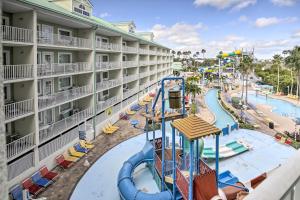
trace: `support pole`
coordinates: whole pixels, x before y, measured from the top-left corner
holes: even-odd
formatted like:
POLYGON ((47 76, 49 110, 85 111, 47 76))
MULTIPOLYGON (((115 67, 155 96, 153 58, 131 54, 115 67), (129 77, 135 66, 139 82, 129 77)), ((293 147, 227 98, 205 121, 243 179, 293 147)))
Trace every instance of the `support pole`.
POLYGON ((196 172, 199 176, 199 158, 200 160, 199 155, 199 140, 196 140, 196 172))
POLYGON ((193 200, 193 175, 194 169, 192 168, 194 168, 193 164, 194 166, 193 158, 194 160, 193 156, 194 157, 193 153, 194 147, 194 142, 192 139, 190 142, 190 146, 189 167, 190 167, 189 170, 189 200, 193 200))
POLYGON ((164 114, 165 110, 165 105, 164 92, 165 94, 164 87, 164 78, 162 81, 161 91, 162 99, 162 111, 161 115, 162 125, 162 171, 161 187, 161 191, 164 191, 165 189, 165 118, 164 114))
POLYGON ((186 164, 185 148, 185 138, 183 134, 181 134, 182 142, 182 150, 183 156, 182 160, 183 158, 182 162, 183 160, 182 167, 184 170, 186 167, 185 163, 186 164))
POLYGON ((173 199, 175 200, 176 196, 176 156, 175 141, 175 129, 172 125, 172 152, 173 168, 173 199))
POLYGON ((216 164, 215 168, 216 174, 216 181, 218 186, 218 182, 219 168, 219 134, 217 134, 216 137, 216 149, 215 147, 216 151, 216 161, 215 165, 216 164))

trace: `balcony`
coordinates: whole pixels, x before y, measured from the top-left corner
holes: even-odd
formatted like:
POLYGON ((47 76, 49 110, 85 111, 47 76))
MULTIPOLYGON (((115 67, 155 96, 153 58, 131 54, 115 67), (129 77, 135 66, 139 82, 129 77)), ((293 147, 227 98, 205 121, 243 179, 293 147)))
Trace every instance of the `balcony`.
POLYGON ((120 96, 116 96, 112 97, 108 99, 103 99, 103 101, 99 101, 97 105, 97 112, 100 112, 114 105, 115 104, 120 103, 118 102, 122 101, 122 97, 120 96))
POLYGON ((109 89, 110 88, 112 88, 122 84, 122 80, 118 79, 110 79, 112 80, 101 81, 103 82, 98 82, 96 85, 96 89, 98 92, 109 89))
POLYGON ((140 72, 139 74, 139 78, 143 78, 149 76, 149 72, 147 71, 145 72, 140 72))
POLYGON ((138 53, 138 48, 134 47, 127 46, 123 46, 123 52, 128 53, 138 53))
POLYGON ((141 83, 139 86, 139 90, 142 90, 146 88, 147 86, 147 84, 145 83, 141 83))
POLYGON ((145 55, 149 53, 149 51, 150 50, 146 49, 139 48, 139 54, 145 54, 145 55))
POLYGON ((121 62, 113 61, 115 62, 96 62, 96 70, 103 71, 112 70, 121 68, 121 62))
POLYGON ((151 61, 149 61, 149 65, 156 65, 157 63, 157 61, 155 60, 151 61))
POLYGON ((123 61, 123 68, 127 68, 136 67, 138 66, 138 62, 136 61, 123 61))
POLYGON ((24 64, 22 65, 4 65, 3 68, 3 72, 4 82, 8 82, 19 81, 24 80, 33 79, 33 65, 31 64, 24 64))
POLYGON ((17 156, 34 146, 34 133, 31 133, 18 139, 14 141, 10 142, 8 142, 7 147, 7 158, 8 160, 13 158, 17 156))
POLYGON ((62 63, 42 64, 38 64, 37 71, 37 73, 38 77, 53 76, 61 76, 66 75, 79 73, 90 72, 92 71, 92 68, 90 64, 86 62, 81 62, 77 63, 62 63))
POLYGON ((131 74, 133 75, 128 75, 123 77, 123 82, 124 84, 130 82, 137 80, 139 77, 139 75, 137 74, 131 74))
POLYGON ((91 49, 92 45, 91 40, 85 38, 66 36, 51 33, 43 32, 39 32, 37 33, 38 39, 38 44, 41 45, 51 45, 65 47, 85 48, 91 49))
POLYGON ((80 111, 72 115, 54 123, 49 125, 44 125, 40 126, 39 137, 40 143, 41 143, 62 133, 73 127, 78 125, 78 124, 83 122, 87 119, 93 116, 93 109, 91 106, 90 108, 80 111))
POLYGON ((41 96, 38 99, 38 105, 40 110, 59 104, 66 103, 66 102, 81 98, 90 94, 93 92, 92 86, 88 85, 86 86, 78 87, 68 90, 64 91, 49 95, 41 96))
POLYGON ((120 44, 110 43, 104 43, 97 41, 96 42, 96 49, 98 50, 113 51, 121 51, 121 46, 120 44))
POLYGON ((10 26, 2 25, 2 30, 1 28, 2 34, 2 38, 4 42, 8 42, 25 43, 32 43, 33 41, 33 32, 31 29, 27 29, 10 26))
POLYGON ((149 50, 149 54, 154 55, 156 55, 157 54, 155 50, 149 50))
POLYGON ((13 103, 8 104, 4 106, 5 119, 6 123, 7 121, 11 121, 16 118, 20 118, 28 115, 33 113, 33 99, 30 99, 26 100, 13 103))
POLYGON ((132 96, 138 92, 138 89, 136 88, 131 88, 133 89, 128 89, 124 91, 123 92, 123 99, 125 99, 131 96, 132 96))
POLYGON ((149 65, 149 61, 139 61, 140 66, 148 66, 149 65))

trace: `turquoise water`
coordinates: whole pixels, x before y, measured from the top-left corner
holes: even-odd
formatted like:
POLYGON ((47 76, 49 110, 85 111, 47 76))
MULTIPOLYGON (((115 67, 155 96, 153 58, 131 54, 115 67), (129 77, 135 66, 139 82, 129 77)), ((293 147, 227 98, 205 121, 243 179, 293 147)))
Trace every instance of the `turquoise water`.
POLYGON ((217 96, 218 90, 216 89, 210 89, 205 96, 205 100, 206 104, 209 108, 215 115, 216 117, 216 121, 215 125, 219 128, 221 129, 227 127, 228 123, 231 127, 235 122, 234 119, 221 107, 218 101, 217 96))
POLYGON ((276 99, 269 97, 265 98, 267 97, 262 95, 257 95, 253 92, 250 92, 248 95, 248 102, 249 102, 255 105, 258 104, 266 104, 272 106, 272 112, 276 113, 283 116, 287 116, 295 118, 299 118, 300 116, 300 107, 293 104, 287 101, 276 99))

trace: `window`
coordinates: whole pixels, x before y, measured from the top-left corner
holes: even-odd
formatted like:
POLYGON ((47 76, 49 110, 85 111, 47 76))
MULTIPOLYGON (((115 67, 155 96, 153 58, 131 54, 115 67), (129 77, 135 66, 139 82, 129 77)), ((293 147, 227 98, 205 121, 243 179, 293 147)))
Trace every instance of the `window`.
POLYGON ((58 57, 59 63, 72 63, 72 54, 70 53, 58 53, 58 57))
POLYGON ((9 85, 4 85, 4 100, 7 101, 11 101, 11 86, 9 85))
POLYGON ((80 3, 78 7, 75 7, 74 5, 74 11, 81 14, 86 16, 90 16, 90 14, 87 10, 86 12, 86 8, 85 5, 81 4, 80 3))
POLYGON ((108 80, 109 78, 109 73, 107 72, 103 72, 102 75, 103 80, 108 80))
POLYGON ((97 83, 101 82, 101 73, 97 73, 96 76, 96 81, 97 83))
POLYGON ((122 59, 123 61, 127 61, 127 56, 125 55, 123 55, 122 59))
POLYGON ((107 55, 102 55, 102 62, 109 62, 109 56, 107 55))
POLYGON ((63 90, 68 89, 72 87, 72 77, 70 76, 66 77, 60 77, 59 80, 59 90, 63 90))
POLYGON ((38 96, 41 96, 43 94, 42 91, 42 80, 38 80, 38 96))
POLYGON ((107 38, 102 37, 101 40, 102 43, 109 43, 109 39, 107 38))
POLYGON ((73 106, 72 102, 71 102, 64 104, 59 107, 59 112, 62 113, 67 112, 71 110, 72 110, 73 106))
POLYGON ((123 46, 126 46, 127 44, 124 40, 122 43, 123 46))
POLYGON ((62 29, 58 29, 58 33, 60 41, 61 40, 70 40, 69 36, 70 38, 72 36, 72 32, 70 30, 62 29))
POLYGON ((104 101, 108 99, 109 97, 109 90, 106 90, 98 94, 98 101, 104 101))

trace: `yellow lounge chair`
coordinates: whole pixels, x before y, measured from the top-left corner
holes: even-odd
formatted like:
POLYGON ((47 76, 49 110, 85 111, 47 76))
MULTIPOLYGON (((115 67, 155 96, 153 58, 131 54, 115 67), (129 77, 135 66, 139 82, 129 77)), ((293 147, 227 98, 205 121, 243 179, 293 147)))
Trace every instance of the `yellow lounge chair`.
POLYGON ((109 130, 105 128, 102 129, 105 134, 112 134, 117 131, 115 130, 109 130))
POLYGON ((148 102, 149 102, 153 99, 149 96, 146 96, 143 101, 148 102))
POLYGON ((118 130, 120 128, 117 126, 113 125, 109 122, 108 124, 109 128, 118 130))
POLYGON ((70 155, 76 157, 80 158, 84 156, 85 154, 86 153, 78 152, 73 148, 75 147, 70 147, 69 150, 70 155))
POLYGON ((126 112, 126 114, 130 115, 134 115, 136 112, 129 109, 127 109, 126 112))
POLYGON ((94 145, 92 144, 85 143, 87 142, 83 140, 80 140, 80 143, 81 147, 85 148, 90 149, 94 148, 94 145))
POLYGON ((104 128, 109 131, 117 131, 118 129, 119 128, 108 126, 110 125, 106 125, 104 128))
POLYGON ((66 161, 67 160, 72 162, 76 162, 80 159, 77 157, 71 156, 66 152, 67 153, 63 153, 65 154, 63 155, 66 161))
POLYGON ((144 106, 148 103, 141 101, 140 100, 138 104, 141 106, 144 106))

